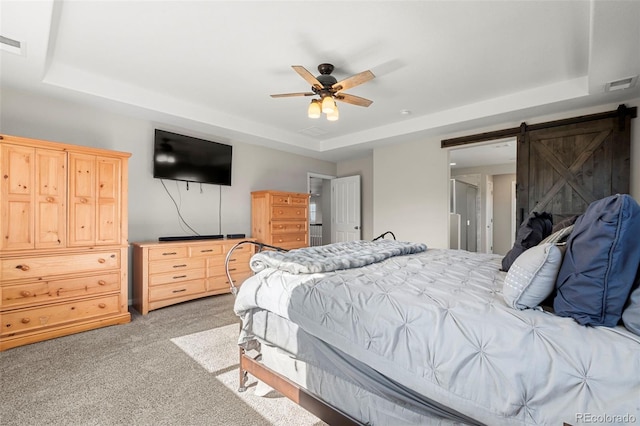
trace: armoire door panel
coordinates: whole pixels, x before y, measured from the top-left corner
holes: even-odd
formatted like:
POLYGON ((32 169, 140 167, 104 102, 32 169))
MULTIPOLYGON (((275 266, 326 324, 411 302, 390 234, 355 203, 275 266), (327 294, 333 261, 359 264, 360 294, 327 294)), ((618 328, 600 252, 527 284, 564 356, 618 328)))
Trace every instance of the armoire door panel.
POLYGON ((97 195, 96 224, 96 244, 119 244, 121 232, 120 225, 120 202, 121 162, 117 159, 101 157, 97 157, 97 187, 96 191, 97 195))
POLYGON ((0 187, 0 196, 3 201, 0 205, 0 229, 2 233, 0 244, 0 248, 4 250, 18 250, 34 248, 34 226, 33 215, 35 191, 35 148, 5 144, 0 147, 0 168, 2 172, 0 187))
POLYGON ((98 216, 97 227, 96 244, 115 244, 119 243, 120 228, 119 227, 118 213, 119 209, 115 202, 103 202, 102 200, 98 203, 97 210, 97 218, 98 216))
POLYGON ((37 192, 35 197, 37 206, 35 221, 35 248, 54 248, 66 246, 66 200, 67 156, 65 152, 36 149, 36 176, 37 192))
POLYGON ((95 156, 76 154, 70 154, 71 173, 70 176, 71 182, 70 186, 74 197, 92 199, 95 197, 95 156))

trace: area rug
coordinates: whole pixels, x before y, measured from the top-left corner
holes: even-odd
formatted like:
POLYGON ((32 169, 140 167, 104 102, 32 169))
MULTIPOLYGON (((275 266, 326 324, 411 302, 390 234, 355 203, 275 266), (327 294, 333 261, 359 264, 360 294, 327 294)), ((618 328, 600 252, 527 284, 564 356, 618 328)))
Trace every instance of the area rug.
POLYGON ((259 386, 255 378, 249 375, 248 388, 246 392, 237 392, 238 386, 238 372, 239 358, 237 342, 239 331, 239 324, 230 325, 192 334, 171 339, 170 340, 201 366, 240 398, 253 409, 266 419, 271 425, 282 426, 298 425, 303 426, 314 426, 325 425, 322 421, 277 392, 271 391, 264 396, 260 396, 265 390, 264 386, 259 386))

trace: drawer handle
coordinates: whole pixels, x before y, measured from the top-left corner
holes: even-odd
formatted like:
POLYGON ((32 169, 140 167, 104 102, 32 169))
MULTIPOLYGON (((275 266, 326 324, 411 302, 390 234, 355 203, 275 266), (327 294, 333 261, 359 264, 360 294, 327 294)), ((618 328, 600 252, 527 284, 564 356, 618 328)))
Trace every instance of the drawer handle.
POLYGON ((99 279, 98 284, 102 286, 106 285, 106 281, 102 280, 100 280, 99 279))
POLYGON ((81 203, 85 204, 89 201, 85 198, 81 198, 80 200, 80 204, 81 203))
POLYGON ((178 268, 185 267, 188 265, 184 264, 179 264, 181 265, 173 265, 173 268, 178 268))
POLYGON ((164 256, 167 255, 175 255, 178 253, 176 252, 165 252, 161 254, 164 256))
POLYGON ((99 308, 104 309, 106 306, 106 304, 104 303, 99 303, 98 306, 99 308))
POLYGON ((26 291, 21 291, 20 295, 21 294, 24 297, 30 297, 32 292, 24 290, 26 291))
POLYGON ((228 260, 230 261, 228 262, 234 262, 238 259, 234 258, 232 258, 228 260))
POLYGON ((16 269, 19 269, 23 271, 27 271, 31 268, 27 265, 18 265, 17 264, 16 269))
POLYGON ((238 269, 236 268, 230 268, 229 271, 232 272, 230 271, 235 271, 238 269))
POLYGON ((102 264, 106 262, 107 261, 103 258, 99 258, 98 261, 98 262, 102 264))
POLYGON ((30 318, 24 318, 20 321, 24 324, 28 324, 30 322, 30 318))
POLYGON ((188 289, 184 288, 182 289, 174 290, 171 292, 176 293, 184 292, 188 289))
POLYGON ((179 276, 173 276, 173 279, 178 279, 185 278, 188 276, 186 275, 181 275, 179 276))
POLYGON ((46 200, 47 202, 51 203, 55 201, 53 197, 47 197, 46 200))
POLYGON ((296 214, 299 215, 301 214, 301 211, 297 211, 296 214))
POLYGON ((202 250, 199 252, 204 253, 209 252, 213 252, 213 249, 204 249, 206 250, 202 250))

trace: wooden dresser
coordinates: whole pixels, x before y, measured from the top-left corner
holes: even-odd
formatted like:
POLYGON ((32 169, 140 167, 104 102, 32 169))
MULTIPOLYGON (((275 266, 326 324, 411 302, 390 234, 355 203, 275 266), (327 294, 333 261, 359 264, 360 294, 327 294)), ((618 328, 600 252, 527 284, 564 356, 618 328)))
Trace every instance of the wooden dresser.
POLYGON ((252 192, 252 235, 257 241, 287 249, 301 248, 309 246, 309 194, 266 190, 252 192))
MULTIPOLYGON (((254 241, 254 239, 225 240, 203 240, 160 242, 141 242, 133 243, 134 251, 133 267, 134 281, 134 308, 143 315, 155 309, 198 298, 230 292, 230 286, 225 269, 225 259, 230 249, 239 242, 245 240, 254 241)), ((235 285, 239 287, 245 279, 252 275, 249 265, 250 258, 254 251, 254 244, 243 244, 236 248, 229 259, 231 276, 235 285)))
POLYGON ((0 312, 1 319, 0 350, 105 326, 130 322, 128 310, 127 164, 130 154, 126 153, 5 135, 0 135, 0 312))

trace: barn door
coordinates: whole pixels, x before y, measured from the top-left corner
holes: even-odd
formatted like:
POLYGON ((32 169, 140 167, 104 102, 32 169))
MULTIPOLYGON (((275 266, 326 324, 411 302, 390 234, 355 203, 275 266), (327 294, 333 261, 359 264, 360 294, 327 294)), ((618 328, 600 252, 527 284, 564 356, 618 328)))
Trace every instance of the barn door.
POLYGON ((583 213, 591 202, 613 194, 629 192, 630 168, 630 114, 622 113, 617 116, 598 119, 589 116, 583 117, 584 122, 577 119, 565 120, 568 124, 557 122, 536 125, 528 127, 523 123, 518 140, 517 165, 517 210, 519 224, 531 211, 552 213, 554 224, 567 217, 583 213))

